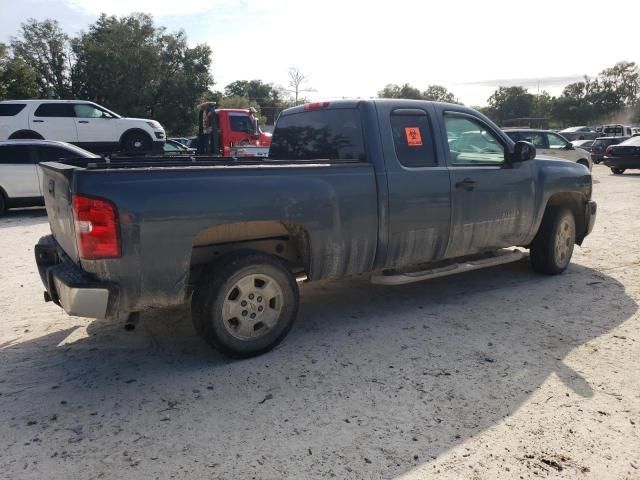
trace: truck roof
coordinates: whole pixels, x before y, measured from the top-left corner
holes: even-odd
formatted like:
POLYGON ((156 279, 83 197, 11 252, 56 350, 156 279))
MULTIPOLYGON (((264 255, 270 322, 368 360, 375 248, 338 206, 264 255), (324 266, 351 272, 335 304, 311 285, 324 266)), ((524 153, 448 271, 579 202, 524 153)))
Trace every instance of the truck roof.
POLYGON ((76 103, 80 102, 87 103, 96 103, 89 100, 83 100, 79 99, 73 100, 46 99, 45 99, 28 99, 24 100, 6 100, 0 101, 0 103, 21 103, 19 104, 26 103, 76 103))
POLYGON ((311 102, 286 109, 281 112, 281 116, 299 113, 305 111, 320 109, 335 109, 356 108, 362 103, 371 103, 376 104, 391 103, 400 106, 405 106, 408 108, 415 108, 417 104, 429 104, 449 106, 464 110, 471 110, 462 105, 439 102, 434 102, 425 100, 407 99, 388 99, 383 98, 379 99, 346 99, 323 101, 311 102))

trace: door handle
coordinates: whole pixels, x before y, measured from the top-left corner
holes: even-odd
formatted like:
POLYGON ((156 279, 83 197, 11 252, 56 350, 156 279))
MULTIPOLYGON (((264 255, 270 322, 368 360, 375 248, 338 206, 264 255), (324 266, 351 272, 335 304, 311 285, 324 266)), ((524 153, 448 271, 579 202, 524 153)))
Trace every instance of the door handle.
POLYGON ((473 180, 469 178, 465 178, 465 179, 459 182, 455 183, 455 187, 459 189, 463 189, 468 191, 472 191, 476 185, 476 181, 473 180))
POLYGON ((85 120, 82 120, 78 121, 78 123, 88 124, 89 122, 85 120))
POLYGON ((41 120, 35 119, 31 121, 34 123, 42 123, 45 121, 41 120))

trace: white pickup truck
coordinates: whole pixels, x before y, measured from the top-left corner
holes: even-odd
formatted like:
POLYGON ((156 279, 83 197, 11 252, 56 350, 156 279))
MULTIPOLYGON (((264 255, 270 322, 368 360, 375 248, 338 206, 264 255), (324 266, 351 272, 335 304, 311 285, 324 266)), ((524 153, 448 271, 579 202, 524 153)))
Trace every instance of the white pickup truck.
POLYGON ((126 118, 92 102, 72 100, 10 100, 0 102, 0 140, 25 139, 42 139, 68 142, 93 152, 112 152, 117 151, 135 154, 160 151, 165 143, 165 131, 158 121, 148 119, 126 118))

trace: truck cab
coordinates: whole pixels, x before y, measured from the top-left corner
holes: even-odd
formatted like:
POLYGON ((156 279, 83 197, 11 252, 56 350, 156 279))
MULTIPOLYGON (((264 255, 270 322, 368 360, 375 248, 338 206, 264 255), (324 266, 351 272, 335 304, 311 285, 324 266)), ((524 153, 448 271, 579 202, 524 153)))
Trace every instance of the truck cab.
POLYGON ((225 157, 234 156, 239 146, 247 151, 255 150, 259 153, 249 154, 245 156, 265 156, 271 143, 271 134, 261 131, 256 109, 250 108, 246 109, 236 108, 217 108, 211 103, 206 103, 200 106, 198 148, 198 153, 205 154, 220 154, 225 157), (259 152, 264 151, 264 155, 259 152))

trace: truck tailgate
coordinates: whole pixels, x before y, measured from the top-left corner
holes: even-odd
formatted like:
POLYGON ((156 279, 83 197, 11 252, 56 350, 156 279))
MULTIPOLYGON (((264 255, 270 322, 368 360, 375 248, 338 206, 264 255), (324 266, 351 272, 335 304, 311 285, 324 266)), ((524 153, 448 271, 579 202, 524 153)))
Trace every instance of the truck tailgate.
POLYGON ((40 164, 43 174, 43 182, 42 189, 48 218, 52 234, 60 246, 71 259, 77 263, 79 259, 78 255, 72 206, 71 184, 75 167, 55 162, 47 162, 40 164))

